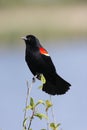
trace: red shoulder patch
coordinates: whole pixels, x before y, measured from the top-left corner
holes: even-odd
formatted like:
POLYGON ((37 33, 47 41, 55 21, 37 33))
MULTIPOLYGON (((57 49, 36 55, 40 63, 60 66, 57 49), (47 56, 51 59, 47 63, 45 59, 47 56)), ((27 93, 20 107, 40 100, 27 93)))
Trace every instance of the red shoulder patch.
POLYGON ((43 48, 39 48, 41 54, 48 56, 49 56, 48 52, 43 48))

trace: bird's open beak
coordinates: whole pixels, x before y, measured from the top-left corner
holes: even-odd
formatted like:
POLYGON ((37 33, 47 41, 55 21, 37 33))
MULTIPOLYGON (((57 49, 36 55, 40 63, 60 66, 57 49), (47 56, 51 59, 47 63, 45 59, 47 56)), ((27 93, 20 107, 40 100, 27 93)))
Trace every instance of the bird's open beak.
POLYGON ((27 38, 25 37, 21 37, 22 40, 27 40, 27 38))

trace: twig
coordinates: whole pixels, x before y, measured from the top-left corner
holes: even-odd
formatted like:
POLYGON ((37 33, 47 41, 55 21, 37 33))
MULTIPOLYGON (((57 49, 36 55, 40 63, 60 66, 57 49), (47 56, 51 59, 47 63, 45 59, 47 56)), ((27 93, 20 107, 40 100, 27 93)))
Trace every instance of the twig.
POLYGON ((31 117, 30 118, 30 122, 28 128, 28 130, 30 130, 30 128, 32 121, 34 117, 35 111, 35 109, 34 109, 31 117))
POLYGON ((26 117, 26 108, 28 104, 28 100, 29 92, 29 88, 28 81, 26 81, 27 89, 27 93, 25 105, 25 109, 24 116, 24 120, 26 117))
MULTIPOLYGON (((32 88, 32 86, 36 79, 36 76, 35 76, 32 78, 32 81, 31 84, 29 85, 28 81, 26 81, 26 85, 27 85, 27 96, 26 96, 26 102, 25 102, 24 121, 26 119, 27 111, 26 108, 28 106, 28 101, 29 101, 30 93, 32 88)), ((30 120, 29 127, 28 127, 28 130, 30 129, 31 124, 32 120, 30 120)), ((31 117, 31 119, 34 119, 31 117)), ((32 115, 33 116, 33 115, 32 115)))
MULTIPOLYGON (((49 130, 49 119, 47 119, 47 130, 49 130)), ((48 118, 48 111, 46 111, 46 115, 48 118)))
POLYGON ((27 89, 27 93, 26 100, 25 107, 24 120, 26 117, 26 107, 28 106, 28 102, 30 94, 32 87, 32 86, 36 79, 36 77, 35 75, 32 79, 32 81, 30 85, 29 86, 28 81, 26 81, 27 89))
MULTIPOLYGON (((54 114, 54 110, 52 105, 51 109, 53 121, 55 124, 56 122, 54 114)), ((50 94, 50 100, 53 105, 52 100, 52 96, 50 94)))

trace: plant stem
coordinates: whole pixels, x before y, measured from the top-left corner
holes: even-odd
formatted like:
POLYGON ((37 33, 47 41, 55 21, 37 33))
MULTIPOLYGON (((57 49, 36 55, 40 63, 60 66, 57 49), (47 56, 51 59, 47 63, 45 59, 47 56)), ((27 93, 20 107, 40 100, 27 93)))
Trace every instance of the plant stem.
MULTIPOLYGON (((56 122, 54 114, 54 110, 52 105, 51 109, 53 121, 55 124, 56 122)), ((52 100, 52 96, 50 94, 50 100, 53 105, 52 100)))
MULTIPOLYGON (((47 130, 49 130, 49 118, 47 121, 47 130)), ((48 117, 48 109, 46 112, 46 116, 48 117)))
MULTIPOLYGON (((29 100, 30 94, 32 87, 32 86, 35 81, 36 77, 35 75, 32 79, 32 81, 30 85, 29 85, 28 81, 26 81, 27 89, 27 93, 25 105, 24 118, 25 121, 27 113, 26 107, 28 106, 28 102, 29 100)), ((30 124, 29 122, 30 126, 28 127, 29 129, 27 130, 29 130, 31 125, 32 120, 30 120, 30 124)), ((32 119, 34 118, 30 118, 32 119)))
POLYGON ((28 81, 26 81, 27 89, 27 93, 26 100, 25 107, 24 120, 26 117, 26 107, 28 106, 28 102, 30 94, 32 87, 32 86, 35 81, 36 76, 32 78, 32 81, 30 85, 29 85, 28 81))
POLYGON ((31 117, 30 118, 30 122, 28 128, 28 130, 30 130, 30 128, 32 121, 34 117, 35 111, 35 109, 34 109, 31 117))
POLYGON ((25 105, 25 109, 24 116, 24 120, 26 117, 26 108, 28 104, 28 100, 29 92, 29 88, 28 81, 26 81, 27 89, 27 93, 25 105))

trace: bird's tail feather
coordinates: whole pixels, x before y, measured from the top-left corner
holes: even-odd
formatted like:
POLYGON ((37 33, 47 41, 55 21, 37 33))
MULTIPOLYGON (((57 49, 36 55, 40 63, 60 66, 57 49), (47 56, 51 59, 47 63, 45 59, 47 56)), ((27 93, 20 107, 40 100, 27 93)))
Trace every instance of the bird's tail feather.
POLYGON ((43 84, 43 91, 44 91, 49 94, 54 95, 58 95, 65 94, 70 88, 71 84, 70 84, 59 76, 59 75, 56 74, 55 77, 55 81, 51 81, 47 79, 46 78, 46 82, 47 83, 43 84))

